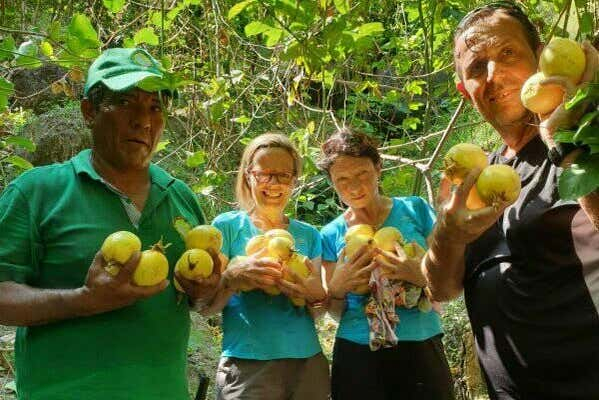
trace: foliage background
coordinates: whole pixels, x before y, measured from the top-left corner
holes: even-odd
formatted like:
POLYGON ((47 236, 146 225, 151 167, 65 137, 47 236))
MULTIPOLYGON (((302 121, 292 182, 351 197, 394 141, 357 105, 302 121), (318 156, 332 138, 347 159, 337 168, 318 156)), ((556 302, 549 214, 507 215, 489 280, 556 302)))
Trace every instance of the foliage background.
MULTIPOLYGON (((324 176, 314 168, 320 143, 338 126, 353 125, 379 139, 384 159, 383 191, 390 195, 420 194, 431 201, 439 177, 438 162, 431 158, 443 132, 461 101, 454 88, 451 32, 466 12, 483 2, 475 0, 263 0, 101 0, 0 0, 0 189, 25 169, 48 162, 65 160, 76 150, 89 145, 89 136, 79 114, 77 102, 87 66, 103 48, 140 45, 161 58, 181 96, 169 109, 170 118, 154 161, 195 189, 209 218, 234 207, 233 181, 242 147, 257 134, 274 130, 288 134, 299 147, 306 167, 288 210, 292 215, 320 227, 343 209, 324 176)), ((595 1, 573 0, 532 0, 522 4, 546 39, 552 35, 589 39, 598 27, 599 7, 595 1)), ((461 299, 448 305, 444 317, 446 331, 445 344, 460 397, 471 398, 485 392, 466 372, 468 322, 461 299)), ((212 377, 219 349, 218 319, 193 318, 195 329, 189 344, 190 378, 194 383, 199 370, 212 377)), ((495 135, 467 105, 455 120, 455 128, 440 152, 459 141, 476 142, 489 152, 499 143, 495 135)), ((0 398, 11 396, 12 370, 11 329, 0 327, 0 377, 0 398)), ((329 352, 335 327, 330 320, 321 321, 322 341, 329 352)))

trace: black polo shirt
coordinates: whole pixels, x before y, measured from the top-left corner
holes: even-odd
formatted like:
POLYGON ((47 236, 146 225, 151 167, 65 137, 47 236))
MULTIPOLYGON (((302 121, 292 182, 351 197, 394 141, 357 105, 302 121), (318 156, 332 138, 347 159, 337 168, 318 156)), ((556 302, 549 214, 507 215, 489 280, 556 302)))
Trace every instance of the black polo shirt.
POLYGON ((467 248, 466 255, 465 299, 476 340, 479 357, 492 399, 599 399, 599 234, 577 202, 560 201, 557 186, 560 170, 547 159, 547 149, 537 135, 515 157, 507 159, 501 155, 503 148, 489 158, 492 164, 506 164, 515 168, 522 179, 522 190, 517 202, 506 210, 498 222, 467 248))

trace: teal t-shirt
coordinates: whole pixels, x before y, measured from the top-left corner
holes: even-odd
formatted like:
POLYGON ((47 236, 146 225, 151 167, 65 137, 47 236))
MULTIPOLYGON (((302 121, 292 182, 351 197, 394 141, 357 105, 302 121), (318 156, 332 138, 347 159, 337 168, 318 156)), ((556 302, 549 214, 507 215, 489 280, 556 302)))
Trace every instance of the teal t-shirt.
MULTIPOLYGON (((382 225, 397 227, 407 242, 417 242, 421 247, 426 248, 426 240, 432 229, 435 219, 435 213, 428 203, 419 197, 399 197, 393 198, 393 205, 389 215, 382 225)), ((395 308, 401 322, 396 326, 395 333, 400 341, 423 341, 442 332, 440 317, 434 310, 427 313, 420 312, 417 307, 409 309, 402 307, 395 308)), ((336 336, 362 345, 369 345, 369 326, 364 310, 368 296, 349 293, 346 297, 346 308, 339 325, 336 336)), ((323 261, 336 262, 341 251, 345 246, 344 236, 348 228, 345 217, 341 215, 321 229, 323 241, 323 261)))
MULTIPOLYGON (((295 307, 285 295, 270 296, 259 289, 233 295, 223 310, 223 356, 257 360, 269 360, 285 358, 308 358, 322 351, 318 339, 313 320, 306 307, 295 307)), ((242 211, 235 211, 222 214, 216 217, 212 224, 223 233, 222 253, 230 259, 240 255, 245 255, 245 247, 249 239, 263 232, 254 226, 246 212, 242 211)), ((288 230, 294 238, 296 250, 312 260, 321 258, 321 239, 319 233, 314 227, 294 219, 290 219, 288 230)))
MULTIPOLYGON (((175 262, 184 250, 184 243, 173 226, 174 219, 181 216, 194 225, 205 222, 195 194, 185 185, 155 165, 150 166, 150 193, 136 228, 131 222, 119 195, 106 186, 90 164, 90 151, 86 150, 65 163, 35 168, 23 174, 9 185, 0 197, 0 281, 13 281, 44 289, 68 289, 82 286, 93 258, 107 235, 119 230, 128 230, 138 235, 144 250, 160 240, 172 244, 166 249, 171 279, 175 262)), ((44 325, 18 328, 15 346, 17 389, 21 400, 127 400, 131 399, 160 400, 165 399, 188 400, 187 379, 187 350, 190 326, 189 307, 185 301, 180 302, 173 284, 160 293, 117 310, 83 318, 74 318, 44 325)))

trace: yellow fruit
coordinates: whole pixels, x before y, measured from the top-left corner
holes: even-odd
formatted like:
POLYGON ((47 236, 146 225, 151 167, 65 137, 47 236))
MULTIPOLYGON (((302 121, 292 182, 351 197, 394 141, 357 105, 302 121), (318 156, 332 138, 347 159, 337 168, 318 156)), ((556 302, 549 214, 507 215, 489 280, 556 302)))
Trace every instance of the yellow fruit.
POLYGON ((487 205, 480 197, 476 188, 476 186, 473 186, 470 191, 468 197, 466 201, 466 207, 471 210, 477 210, 482 208, 487 207, 487 205))
POLYGON ((475 144, 465 143, 460 143, 450 148, 443 159, 444 165, 444 170, 445 174, 452 183, 457 185, 461 184, 470 171, 475 168, 484 169, 488 164, 487 156, 481 148, 475 144))
MULTIPOLYGON (((308 277, 310 275, 310 271, 306 264, 307 257, 296 253, 294 253, 290 259, 284 264, 283 279, 291 282, 295 282, 292 275, 287 272, 288 269, 294 271, 298 275, 304 278, 308 277)), ((290 299, 292 303, 296 306, 300 307, 305 306, 305 299, 301 298, 291 297, 290 299)))
POLYGON ((574 84, 578 83, 582 77, 586 66, 586 59, 585 54, 580 45, 576 42, 566 38, 554 37, 545 47, 540 55, 539 66, 540 70, 547 76, 565 76, 571 79, 574 84))
POLYGON ((278 236, 270 239, 267 246, 269 256, 284 261, 289 259, 293 251, 293 242, 286 237, 278 236))
POLYGON ((102 244, 101 251, 104 259, 108 264, 105 270, 115 277, 119 273, 120 269, 119 265, 125 264, 134 253, 141 250, 141 240, 134 234, 127 231, 119 231, 109 235, 102 244))
POLYGON ((520 95, 522 104, 532 112, 540 114, 548 114, 554 110, 563 102, 564 96, 564 90, 560 85, 554 84, 548 84, 542 85, 539 83, 547 77, 542 72, 538 72, 530 77, 524 84, 522 87, 520 95))
POLYGON ((345 255, 348 259, 352 257, 362 246, 372 244, 373 240, 370 236, 363 235, 359 234, 355 234, 346 238, 345 255))
POLYGON ((199 225, 190 230, 185 236, 186 249, 199 249, 206 250, 211 249, 216 252, 220 252, 222 245, 222 234, 218 229, 210 225, 199 225))
POLYGON ((365 224, 357 224, 359 225, 354 225, 348 228, 348 229, 345 235, 346 240, 348 239, 346 238, 356 235, 363 235, 371 237, 373 237, 375 232, 372 226, 365 224))
POLYGON ((479 195, 481 199, 485 204, 490 205, 497 201, 511 204, 516 201, 520 193, 521 185, 520 177, 516 171, 511 167, 507 165, 491 165, 482 171, 477 181, 476 186, 479 195))
POLYGON ((407 243, 403 245, 403 249, 406 254, 407 258, 417 258, 417 259, 421 258, 425 255, 426 251, 425 249, 421 247, 418 243, 414 242, 410 242, 412 243, 407 243))
POLYGON ((245 248, 246 254, 247 255, 252 255, 256 253, 262 249, 266 248, 268 244, 268 238, 267 238, 263 235, 259 235, 252 237, 247 243, 245 248))
POLYGON ((294 244, 294 239, 292 235, 286 230, 282 229, 272 229, 265 232, 264 235, 269 240, 277 237, 281 237, 286 238, 294 244))
POLYGON ((198 278, 206 278, 212 274, 214 265, 213 260, 209 253, 201 249, 191 249, 184 252, 177 262, 175 267, 175 271, 180 273, 184 278, 192 280, 198 278))
POLYGON ((399 231, 394 227, 388 226, 390 227, 384 227, 380 229, 375 233, 373 238, 375 246, 382 250, 389 251, 395 251, 395 245, 396 243, 400 245, 403 243, 403 237, 399 231))
POLYGON ((164 254, 164 246, 159 242, 152 247, 151 249, 143 251, 141 254, 140 260, 132 276, 133 283, 139 286, 152 286, 161 282, 167 278, 169 270, 168 260, 164 254))

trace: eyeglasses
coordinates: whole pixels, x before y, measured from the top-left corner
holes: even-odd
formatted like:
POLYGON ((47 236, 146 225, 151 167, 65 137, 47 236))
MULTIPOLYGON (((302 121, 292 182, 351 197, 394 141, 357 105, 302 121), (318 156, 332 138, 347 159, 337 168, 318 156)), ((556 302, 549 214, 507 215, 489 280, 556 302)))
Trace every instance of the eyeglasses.
POLYGON ((277 182, 281 184, 290 184, 293 180, 295 176, 294 174, 289 172, 269 173, 261 171, 253 170, 246 171, 253 176, 257 183, 263 184, 271 182, 276 177, 277 182))

